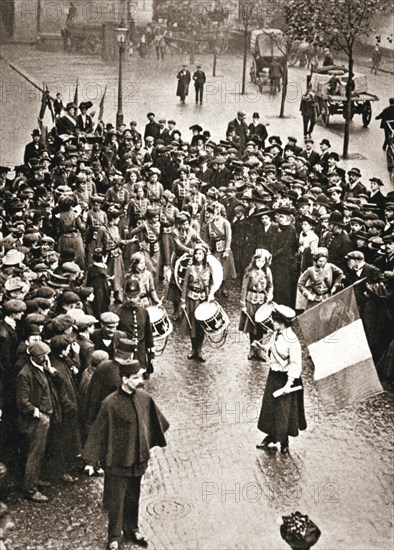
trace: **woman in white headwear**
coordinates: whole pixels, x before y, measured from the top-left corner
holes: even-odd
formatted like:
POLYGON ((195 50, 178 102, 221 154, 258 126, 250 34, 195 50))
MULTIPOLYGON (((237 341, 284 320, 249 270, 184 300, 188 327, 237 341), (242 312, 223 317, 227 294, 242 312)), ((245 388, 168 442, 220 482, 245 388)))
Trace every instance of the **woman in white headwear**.
POLYGON ((303 391, 303 386, 301 377, 302 369, 302 357, 301 346, 297 336, 291 327, 293 321, 296 315, 295 311, 287 306, 275 304, 272 317, 274 331, 268 345, 266 346, 270 367, 258 422, 258 429, 267 434, 262 443, 257 445, 258 449, 269 450, 270 446, 279 442, 282 454, 287 454, 289 450, 289 436, 295 437, 299 435, 299 430, 305 430, 307 426, 305 417, 303 391), (279 391, 280 395, 274 396, 279 391), (293 388, 299 388, 295 392, 293 388))

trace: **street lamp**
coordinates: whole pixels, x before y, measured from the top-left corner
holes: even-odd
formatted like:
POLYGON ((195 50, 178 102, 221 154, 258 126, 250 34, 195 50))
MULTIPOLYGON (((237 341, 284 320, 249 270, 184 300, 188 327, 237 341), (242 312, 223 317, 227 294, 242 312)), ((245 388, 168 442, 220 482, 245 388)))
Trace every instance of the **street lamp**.
POLYGON ((119 45, 119 67, 118 90, 118 108, 116 118, 116 122, 117 130, 124 123, 123 106, 123 100, 122 85, 123 73, 122 75, 123 67, 123 58, 125 50, 125 45, 127 37, 128 32, 128 28, 124 26, 123 20, 119 27, 115 29, 117 42, 119 45))

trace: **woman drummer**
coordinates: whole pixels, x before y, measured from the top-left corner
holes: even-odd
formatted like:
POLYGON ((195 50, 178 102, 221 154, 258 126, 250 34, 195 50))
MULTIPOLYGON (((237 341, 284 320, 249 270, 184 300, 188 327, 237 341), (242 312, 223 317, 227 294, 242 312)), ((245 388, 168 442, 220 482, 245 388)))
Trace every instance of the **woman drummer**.
POLYGON ((197 308, 202 302, 214 300, 213 283, 214 285, 212 269, 207 261, 208 250, 204 244, 197 244, 194 249, 192 257, 192 263, 187 268, 182 290, 181 308, 184 310, 187 322, 189 326, 192 346, 192 352, 188 355, 188 359, 195 359, 203 364, 206 360, 202 354, 202 346, 204 338, 204 332, 201 326, 195 319, 195 312, 197 308))
POLYGON ((254 322, 256 312, 263 304, 272 301, 273 297, 273 285, 272 274, 269 265, 271 255, 266 249, 258 249, 254 255, 251 263, 245 272, 242 283, 240 303, 242 308, 239 326, 239 330, 249 334, 250 342, 250 350, 247 358, 252 360, 255 355, 255 349, 252 344, 256 340, 260 340, 263 335, 263 329, 261 325, 254 322))
POLYGON ((291 327, 296 314, 294 310, 286 306, 275 304, 272 314, 274 331, 267 347, 267 351, 270 364, 270 368, 264 393, 258 424, 258 429, 267 434, 262 443, 257 445, 258 449, 268 449, 270 444, 280 442, 281 452, 286 455, 289 451, 289 436, 296 437, 300 430, 305 430, 307 426, 305 416, 301 374, 302 370, 302 358, 300 342, 291 327), (277 397, 272 396, 278 390, 282 390, 283 394, 277 397), (302 388, 294 392, 290 389, 300 386, 302 388))
POLYGON ((173 230, 174 252, 172 255, 171 263, 172 273, 168 293, 168 299, 173 302, 174 311, 172 319, 177 321, 179 314, 179 308, 181 296, 181 293, 176 283, 175 274, 174 276, 175 265, 178 259, 185 254, 189 254, 192 255, 194 248, 197 243, 202 244, 202 240, 195 230, 191 227, 190 222, 191 219, 189 214, 185 212, 181 212, 175 219, 175 229, 173 230))
POLYGON ((146 268, 146 262, 144 252, 136 252, 131 256, 130 267, 128 274, 139 281, 140 293, 135 299, 142 307, 146 308, 152 305, 156 305, 160 303, 155 287, 152 273, 146 268))

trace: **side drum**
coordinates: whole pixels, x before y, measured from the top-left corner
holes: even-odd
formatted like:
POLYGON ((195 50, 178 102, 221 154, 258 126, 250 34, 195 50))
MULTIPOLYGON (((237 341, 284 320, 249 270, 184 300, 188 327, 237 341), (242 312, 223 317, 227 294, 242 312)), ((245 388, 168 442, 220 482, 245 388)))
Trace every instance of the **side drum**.
POLYGON ((171 334, 173 330, 173 326, 171 322, 165 309, 161 306, 154 305, 147 308, 148 312, 153 335, 154 339, 160 339, 167 338, 171 334))
POLYGON ((200 324, 207 335, 220 333, 227 330, 229 323, 229 318, 218 302, 214 301, 212 302, 203 302, 195 309, 195 318, 200 324))

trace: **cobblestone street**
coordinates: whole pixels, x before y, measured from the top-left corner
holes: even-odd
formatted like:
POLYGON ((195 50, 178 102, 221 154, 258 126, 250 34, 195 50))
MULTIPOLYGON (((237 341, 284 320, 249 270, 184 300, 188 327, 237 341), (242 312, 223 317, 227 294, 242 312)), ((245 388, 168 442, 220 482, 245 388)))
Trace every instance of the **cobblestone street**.
MULTIPOLYGON (((248 344, 237 330, 238 317, 236 301, 221 302, 230 314, 231 323, 226 345, 220 349, 212 349, 205 343, 207 362, 205 366, 186 359, 190 342, 174 333, 163 355, 155 360, 156 372, 145 388, 151 393, 171 423, 167 449, 156 449, 144 480, 141 503, 141 529, 150 540, 152 549, 197 550, 237 549, 278 550, 286 547, 278 534, 282 516, 296 510, 309 514, 323 532, 318 547, 324 550, 380 550, 392 548, 392 449, 393 395, 391 391, 358 406, 328 417, 320 405, 311 381, 311 363, 304 360, 308 429, 291 442, 291 454, 287 457, 256 450, 255 446, 261 439, 256 424, 268 369, 263 363, 246 360, 248 344)), ((72 549, 100 550, 106 544, 106 518, 101 509, 102 479, 84 479, 72 488, 61 486, 47 492, 54 499, 47 505, 39 506, 28 503, 15 494, 17 529, 12 536, 11 550, 72 549)))
MULTIPOLYGON (((170 423, 166 449, 155 448, 143 483, 140 511, 140 529, 149 540, 151 550, 281 550, 286 548, 279 531, 282 516, 298 510, 309 515, 322 531, 317 550, 388 550, 394 547, 392 452, 394 409, 394 388, 385 386, 386 393, 331 416, 323 409, 312 381, 312 366, 304 347, 304 378, 308 429, 290 442, 290 456, 255 449, 262 437, 256 426, 268 370, 266 363, 247 360, 249 341, 237 330, 240 310, 238 287, 231 290, 229 299, 218 298, 231 319, 226 344, 216 350, 205 342, 206 364, 188 361, 189 340, 181 335, 176 324, 163 355, 155 359, 155 372, 146 387, 170 423)), ((185 59, 173 55, 161 65, 151 58, 150 75, 141 60, 129 59, 126 73, 125 96, 126 123, 135 118, 142 129, 149 109, 166 118, 174 117, 185 138, 190 136, 189 126, 198 122, 211 131, 214 140, 223 139, 227 123, 241 107, 249 113, 259 111, 265 121, 270 123, 269 134, 294 135, 302 142, 302 123, 299 113, 300 90, 304 91, 306 71, 292 68, 290 98, 286 105, 286 119, 278 119, 279 98, 247 96, 238 96, 241 59, 219 58, 220 77, 209 77, 206 102, 203 106, 194 106, 192 95, 185 106, 178 104, 175 95, 175 73, 185 59)), ((17 528, 10 534, 8 550, 105 550, 107 520, 102 508, 102 479, 82 477, 74 486, 55 485, 45 493, 52 498, 48 504, 38 505, 24 500, 17 486, 13 487, 8 500, 17 528)), ((104 119, 115 121, 117 68, 85 56, 76 57, 5 47, 4 54, 26 70, 39 83, 45 81, 54 92, 57 84, 63 92, 65 102, 72 100, 71 84, 80 78, 80 101, 90 99, 97 105, 107 81, 109 86, 104 119)), ((30 91, 28 95, 20 78, 1 62, 4 71, 0 109, 2 128, 0 151, 2 165, 15 165, 22 161, 23 149, 37 123, 40 100, 38 93, 30 91)), ((370 130, 363 129, 360 119, 352 122, 351 150, 366 182, 374 175, 383 179, 385 193, 392 189, 381 147, 383 136, 377 121, 372 120, 370 130)), ((392 76, 377 75, 369 91, 380 94, 380 101, 374 105, 373 119, 388 103, 387 99, 392 93, 392 76)), ((341 152, 343 121, 339 116, 329 129, 317 125, 314 136, 316 143, 325 136, 331 140, 334 150, 341 152)), ((197 59, 207 68, 212 58, 197 59)), ((348 168, 355 163, 350 159, 340 165, 348 168)))

